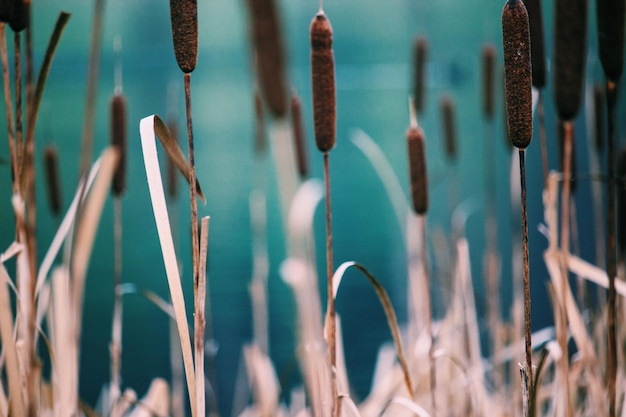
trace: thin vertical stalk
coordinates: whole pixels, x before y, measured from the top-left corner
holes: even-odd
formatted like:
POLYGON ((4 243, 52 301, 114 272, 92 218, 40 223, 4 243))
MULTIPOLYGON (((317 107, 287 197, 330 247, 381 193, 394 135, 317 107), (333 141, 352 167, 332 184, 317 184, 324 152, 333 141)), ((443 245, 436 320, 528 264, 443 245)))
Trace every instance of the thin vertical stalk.
MULTIPOLYGON (((523 258, 523 277, 524 309, 524 323, 525 345, 525 356, 528 373, 527 377, 529 381, 533 381, 532 374, 532 359, 531 336, 531 321, 530 298, 530 284, 529 261, 528 226, 526 199, 526 186, 525 163, 525 149, 519 149, 520 178, 521 194, 521 211, 523 258)), ((533 388, 531 384, 531 397, 533 388)))
POLYGON ((6 40, 6 25, 4 22, 0 22, 0 56, 2 64, 2 74, 4 90, 5 112, 6 110, 9 148, 12 168, 13 180, 13 193, 17 192, 19 188, 19 174, 20 170, 18 158, 18 151, 15 139, 11 93, 9 67, 6 40))
POLYGON ((205 392, 204 347, 205 327, 206 323, 205 316, 206 292, 207 291, 206 278, 206 264, 208 247, 209 217, 204 217, 201 222, 201 236, 199 260, 199 272, 196 297, 194 299, 194 326, 195 368, 196 394, 196 408, 198 416, 206 416, 205 392))
POLYGON ((114 297, 114 303, 112 325, 112 337, 110 350, 111 358, 111 368, 110 399, 111 411, 115 410, 121 394, 120 383, 121 358, 122 350, 122 303, 121 284, 122 262, 122 202, 120 197, 116 196, 114 199, 114 297))
POLYGON ((184 80, 185 101, 186 117, 186 121, 188 141, 189 175, 190 193, 192 249, 193 280, 194 284, 194 299, 196 298, 198 289, 199 242, 198 231, 197 210, 196 187, 195 158, 193 134, 192 121, 191 94, 190 83, 190 73, 184 73, 184 80))

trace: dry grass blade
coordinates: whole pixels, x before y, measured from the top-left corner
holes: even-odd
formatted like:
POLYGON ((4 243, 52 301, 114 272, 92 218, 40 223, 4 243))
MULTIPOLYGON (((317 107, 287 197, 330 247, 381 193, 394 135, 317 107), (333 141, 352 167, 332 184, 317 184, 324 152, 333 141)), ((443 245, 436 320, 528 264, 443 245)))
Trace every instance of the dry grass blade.
POLYGON ((333 297, 336 298, 338 290, 344 275, 348 269, 353 267, 360 271, 368 280, 374 289, 384 310, 396 349, 399 362, 404 374, 404 378, 409 397, 412 397, 413 393, 411 378, 405 356, 403 350, 399 327, 397 321, 394 309, 384 288, 374 276, 363 266, 355 262, 350 261, 344 263, 338 267, 333 276, 333 297))
POLYGON ((195 367, 196 392, 197 410, 199 416, 205 416, 205 381, 204 362, 205 346, 204 342, 205 334, 205 310, 207 286, 207 274, 206 267, 208 246, 209 218, 208 216, 201 219, 200 248, 199 277, 198 276, 197 295, 195 299, 194 327, 195 367))
POLYGON ((405 398, 401 397, 395 397, 391 399, 391 400, 383 415, 390 414, 389 410, 393 404, 401 406, 412 412, 419 417, 430 417, 430 414, 422 407, 418 404, 405 398))
POLYGON ((193 417, 197 417, 196 404, 196 392, 193 359, 183 293, 177 259, 174 248, 158 159, 156 148, 156 141, 155 134, 158 118, 154 115, 142 119, 140 125, 141 140, 145 166, 153 209, 169 286, 172 302, 176 316, 184 363, 190 401, 193 417))
MULTIPOLYGON (((190 182, 189 165, 187 162, 176 138, 170 131, 167 126, 158 116, 154 115, 154 130, 156 134, 168 155, 173 161, 188 183, 190 182)), ((198 197, 202 200, 203 203, 207 203, 199 182, 196 178, 196 189, 198 197)))

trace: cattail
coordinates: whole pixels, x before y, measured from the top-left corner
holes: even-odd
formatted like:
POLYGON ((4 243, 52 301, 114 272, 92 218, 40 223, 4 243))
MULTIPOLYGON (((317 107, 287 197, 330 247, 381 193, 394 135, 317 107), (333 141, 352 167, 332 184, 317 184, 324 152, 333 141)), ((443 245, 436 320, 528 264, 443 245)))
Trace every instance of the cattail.
POLYGON ((594 85, 594 132, 595 136, 594 140, 596 151, 600 152, 602 148, 605 135, 605 123, 606 119, 605 106, 606 97, 604 88, 600 85, 594 85))
POLYGON ((190 73, 196 68, 198 49, 198 33, 197 10, 197 0, 170 0, 170 14, 172 29, 173 42, 176 60, 181 70, 185 73, 190 73))
POLYGON ((483 112, 486 118, 491 119, 493 118, 495 111, 495 107, 494 103, 495 99, 494 91, 495 55, 495 49, 493 45, 489 44, 484 46, 482 51, 483 65, 483 112))
POLYGON ((557 0, 556 5, 554 79, 554 86, 556 102, 556 106, 560 119, 566 121, 573 119, 578 112, 581 102, 583 89, 585 62, 587 47, 586 43, 587 23, 587 0, 570 1, 566 0, 557 0))
POLYGON ((255 125, 255 153, 260 156, 264 154, 266 150, 267 146, 267 140, 265 132, 265 124, 263 110, 263 105, 261 96, 258 90, 255 87, 254 96, 254 103, 255 125))
POLYGON ((524 149, 530 144, 532 137, 532 104, 530 39, 528 15, 525 7, 521 0, 508 0, 503 8, 502 15, 503 46, 505 79, 505 92, 508 132, 512 144, 519 149, 524 149))
POLYGON ((417 37, 414 42, 413 47, 414 70, 413 75, 413 90, 416 113, 421 114, 425 109, 426 69, 426 63, 428 52, 428 41, 422 37, 417 37))
POLYGON ((335 91, 334 59, 332 47, 332 28, 329 21, 321 10, 312 20, 310 28, 311 54, 311 67, 313 102, 315 139, 318 149, 322 152, 327 152, 335 146, 336 126, 335 91))
POLYGON ((618 82, 621 76, 623 70, 624 54, 624 34, 626 10, 626 3, 622 0, 596 0, 596 8, 598 35, 599 56, 606 78, 614 82, 618 82))
POLYGON ((11 29, 15 32, 19 32, 27 28, 29 24, 30 20, 30 8, 31 0, 14 0, 10 18, 9 23, 11 29))
POLYGON ((113 193, 116 197, 120 197, 126 189, 126 162, 127 146, 126 127, 127 123, 126 118, 127 118, 126 101, 123 94, 118 93, 113 96, 110 103, 110 124, 111 144, 118 148, 119 155, 118 164, 113 177, 112 184, 112 189, 113 193))
POLYGON ((288 108, 284 50, 277 8, 274 0, 247 0, 251 21, 250 30, 256 56, 258 76, 262 95, 270 113, 277 118, 281 118, 286 115, 288 108))
POLYGON ((406 131, 406 136, 408 148, 409 164, 411 191, 413 206, 416 213, 423 216, 428 210, 428 187, 424 139, 424 134, 421 128, 417 127, 411 127, 406 131))
MULTIPOLYGON (((571 148, 569 165, 570 169, 570 175, 571 193, 575 192, 577 188, 576 173, 577 169, 576 158, 576 143, 574 139, 574 133, 572 128, 571 132, 572 136, 570 140, 571 144, 571 148)), ((565 161, 564 159, 565 155, 564 149, 565 143, 566 127, 564 123, 559 123, 558 131, 560 164, 560 171, 564 173, 565 161)))
POLYGON ((623 258, 626 256, 626 149, 622 149, 619 158, 617 166, 617 173, 618 177, 617 182, 617 229, 617 239, 619 248, 619 252, 623 258))
POLYGON ((298 171, 301 178, 306 178, 309 173, 309 165, 305 134, 303 117, 302 112, 302 107, 300 99, 294 91, 292 95, 291 104, 291 113, 292 119, 293 135, 297 160, 298 171))
POLYGON ((61 190, 58 166, 58 154, 55 147, 49 144, 44 151, 44 162, 46 175, 48 198, 50 209, 53 215, 58 216, 61 210, 61 190))
POLYGON ((8 24, 11 19, 14 3, 14 0, 0 0, 0 22, 4 22, 8 24))
POLYGON ((455 160, 457 155, 456 135, 455 114, 455 107, 453 99, 449 95, 444 95, 440 101, 440 109, 442 117, 442 127, 444 135, 444 143, 446 156, 451 160, 455 160))
POLYGON ((540 0, 525 0, 525 4, 528 12, 531 44, 532 81, 532 85, 540 89, 545 86, 546 78, 546 64, 544 40, 544 34, 542 13, 540 0))

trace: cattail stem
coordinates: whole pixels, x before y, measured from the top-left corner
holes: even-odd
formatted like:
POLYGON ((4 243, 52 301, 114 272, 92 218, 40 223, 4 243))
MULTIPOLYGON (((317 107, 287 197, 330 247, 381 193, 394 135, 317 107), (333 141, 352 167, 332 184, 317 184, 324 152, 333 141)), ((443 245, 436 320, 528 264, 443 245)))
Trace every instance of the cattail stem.
MULTIPOLYGON (((529 381, 533 381, 532 374, 532 354, 531 331, 530 291, 529 255, 528 234, 528 225, 526 201, 526 187, 525 164, 525 149, 519 149, 520 178, 521 194, 522 245, 523 257, 523 282, 524 304, 524 324, 526 365, 528 366, 528 377, 529 381)), ((531 396, 534 388, 531 385, 531 396)))
POLYGON ((324 170, 325 198, 326 244, 327 282, 327 295, 328 299, 327 303, 328 343, 328 358, 331 369, 331 388, 333 401, 332 408, 332 417, 338 417, 340 414, 340 404, 338 400, 338 396, 336 374, 336 333, 335 310, 333 291, 333 284, 332 280, 334 271, 333 260, 332 231, 332 217, 331 206, 330 183, 329 152, 323 152, 324 170))
POLYGON ((21 39, 20 32, 14 32, 14 71, 15 101, 15 119, 16 139, 18 155, 18 162, 21 166, 24 162, 24 157, 22 147, 22 135, 23 131, 22 120, 22 91, 21 68, 21 39))
POLYGON ((13 121, 12 101, 11 96, 9 68, 6 40, 6 24, 0 21, 0 55, 2 63, 2 73, 4 90, 5 112, 6 110, 9 148, 13 178, 13 193, 17 192, 19 181, 19 166, 17 154, 17 146, 15 142, 14 126, 13 121))
POLYGON ((615 149, 616 137, 615 133, 617 88, 617 84, 607 80, 606 92, 608 121, 607 128, 608 133, 607 150, 607 171, 608 179, 607 202, 607 254, 607 274, 609 279, 608 300, 608 312, 607 323, 608 331, 607 384, 609 400, 609 416, 614 417, 616 413, 616 394, 617 360, 616 321, 616 300, 615 277, 617 269, 616 246, 616 239, 615 232, 616 228, 615 203, 615 149))
POLYGON ((121 380, 120 376, 121 366, 122 342, 122 303, 121 284, 122 262, 122 202, 120 197, 114 197, 114 277, 113 281, 114 293, 114 300, 112 324, 112 337, 110 349, 111 363, 110 400, 111 410, 116 409, 120 397, 121 391, 120 384, 121 380))

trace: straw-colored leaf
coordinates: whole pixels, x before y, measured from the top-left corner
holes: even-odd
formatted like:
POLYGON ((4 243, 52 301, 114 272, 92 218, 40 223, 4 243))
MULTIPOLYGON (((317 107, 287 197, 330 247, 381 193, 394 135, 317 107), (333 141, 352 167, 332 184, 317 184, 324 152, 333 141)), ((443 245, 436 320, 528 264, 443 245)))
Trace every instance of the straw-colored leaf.
POLYGON ((177 259, 174 247, 158 158, 156 148, 155 125, 156 116, 152 115, 142 119, 140 123, 140 131, 142 148, 150 195, 169 286, 176 319, 182 350, 189 396, 192 412, 192 416, 196 417, 196 392, 192 352, 185 305, 177 259))
MULTIPOLYGON (((165 123, 156 115, 154 115, 154 122, 153 129, 167 153, 189 184, 190 181, 190 176, 189 165, 180 147, 178 142, 165 123)), ((202 200, 203 203, 207 203, 199 182, 196 178, 196 189, 198 197, 202 200)))
POLYGON ((133 411, 129 415, 129 417, 142 417, 165 416, 169 413, 170 405, 169 386, 165 380, 161 378, 154 378, 151 383, 147 393, 135 406, 133 411))
MULTIPOLYGON (((418 404, 406 398, 402 397, 395 397, 390 401, 390 405, 393 404, 403 407, 412 412, 419 417, 430 417, 430 414, 422 407, 418 404)), ((389 412, 390 407, 389 406, 383 415, 394 415, 389 412)))

